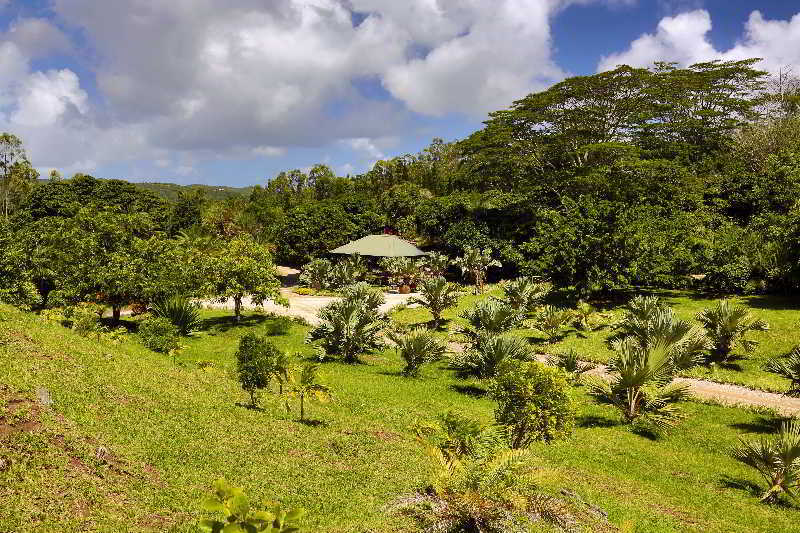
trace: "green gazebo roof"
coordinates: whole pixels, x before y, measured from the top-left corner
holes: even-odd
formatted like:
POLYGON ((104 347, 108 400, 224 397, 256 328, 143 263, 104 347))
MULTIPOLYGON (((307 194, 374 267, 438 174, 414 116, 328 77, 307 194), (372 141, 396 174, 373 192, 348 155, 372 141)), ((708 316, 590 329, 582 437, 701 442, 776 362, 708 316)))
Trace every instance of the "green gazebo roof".
POLYGON ((389 257, 406 257, 423 256, 427 254, 409 242, 402 239, 396 236, 383 234, 384 235, 369 235, 332 250, 331 253, 340 254, 358 254, 366 256, 389 257))

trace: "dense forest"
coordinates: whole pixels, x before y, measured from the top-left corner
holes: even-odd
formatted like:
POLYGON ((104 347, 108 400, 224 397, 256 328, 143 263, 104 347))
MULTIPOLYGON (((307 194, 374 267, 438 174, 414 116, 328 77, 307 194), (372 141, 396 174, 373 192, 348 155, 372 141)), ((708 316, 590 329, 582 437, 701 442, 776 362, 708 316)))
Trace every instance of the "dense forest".
POLYGON ((800 285, 800 85, 792 79, 775 79, 753 68, 756 60, 703 63, 684 68, 662 62, 649 69, 624 67, 594 75, 570 78, 490 115, 483 128, 462 140, 450 144, 436 139, 420 153, 379 162, 362 175, 341 177, 324 165, 284 172, 248 192, 217 199, 197 188, 181 190, 171 200, 121 180, 102 180, 82 174, 64 180, 55 170, 48 180, 40 180, 20 141, 11 132, 0 137, 0 299, 23 306, 50 306, 91 299, 115 308, 174 292, 210 293, 208 262, 219 262, 234 249, 253 258, 273 256, 275 263, 299 266, 350 240, 390 228, 426 248, 457 256, 470 247, 490 248, 503 265, 501 276, 538 275, 582 297, 635 287, 697 287, 725 293, 797 291, 800 285))

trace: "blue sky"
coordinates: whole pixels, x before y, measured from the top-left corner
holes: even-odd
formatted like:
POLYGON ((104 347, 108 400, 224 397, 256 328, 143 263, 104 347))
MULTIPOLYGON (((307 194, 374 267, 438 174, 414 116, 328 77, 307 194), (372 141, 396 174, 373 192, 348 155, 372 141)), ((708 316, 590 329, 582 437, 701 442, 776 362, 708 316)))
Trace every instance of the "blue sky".
POLYGON ((68 176, 75 172, 134 180, 243 185, 262 183, 282 170, 327 163, 340 175, 365 171, 378 159, 419 151, 435 136, 450 140, 464 137, 479 127, 487 112, 508 106, 513 100, 574 74, 588 74, 622 63, 644 66, 661 59, 685 64, 712 59, 764 58, 762 68, 772 71, 788 66, 800 75, 800 0, 407 0, 229 0, 224 3, 207 0, 0 0, 0 129, 22 136, 33 162, 43 173, 55 167, 68 176))

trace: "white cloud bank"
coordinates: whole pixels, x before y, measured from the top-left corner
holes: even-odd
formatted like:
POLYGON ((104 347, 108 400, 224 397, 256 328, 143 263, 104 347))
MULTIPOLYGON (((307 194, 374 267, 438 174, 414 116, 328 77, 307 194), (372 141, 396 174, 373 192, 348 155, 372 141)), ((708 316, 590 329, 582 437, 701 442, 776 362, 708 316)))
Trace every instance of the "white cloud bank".
POLYGON ((708 11, 700 9, 661 19, 655 33, 644 34, 632 42, 628 50, 602 58, 598 66, 598 71, 609 70, 620 64, 642 67, 650 66, 656 61, 672 61, 684 65, 716 59, 737 60, 759 57, 764 59, 756 66, 773 73, 784 67, 793 67, 794 72, 800 74, 800 12, 789 20, 766 20, 759 11, 753 11, 746 22, 743 35, 730 50, 717 50, 711 42, 708 35, 712 28, 712 19, 708 11))

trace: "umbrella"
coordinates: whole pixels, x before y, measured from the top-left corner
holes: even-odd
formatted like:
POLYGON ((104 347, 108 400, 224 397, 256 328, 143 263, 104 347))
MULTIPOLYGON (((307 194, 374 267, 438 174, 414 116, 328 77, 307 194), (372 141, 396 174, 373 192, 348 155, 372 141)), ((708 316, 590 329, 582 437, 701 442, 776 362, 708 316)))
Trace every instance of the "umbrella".
POLYGON ((427 253, 422 251, 412 244, 396 236, 383 234, 385 235, 369 235, 332 250, 331 253, 340 254, 359 254, 365 256, 390 257, 410 257, 427 255, 427 253))

